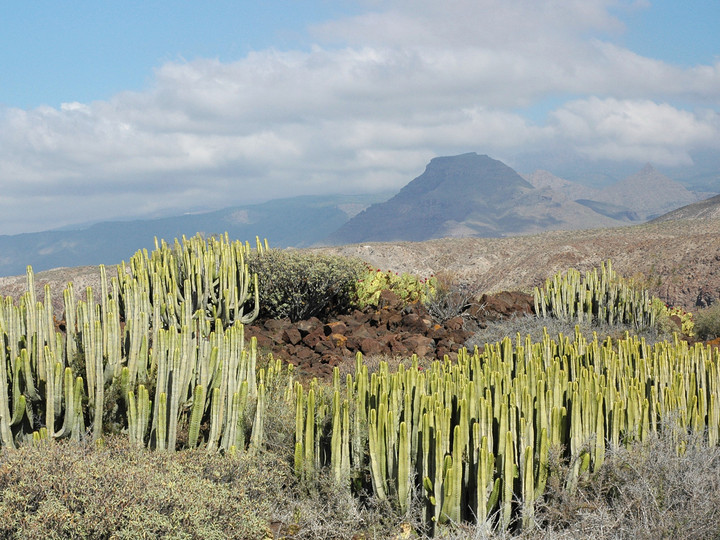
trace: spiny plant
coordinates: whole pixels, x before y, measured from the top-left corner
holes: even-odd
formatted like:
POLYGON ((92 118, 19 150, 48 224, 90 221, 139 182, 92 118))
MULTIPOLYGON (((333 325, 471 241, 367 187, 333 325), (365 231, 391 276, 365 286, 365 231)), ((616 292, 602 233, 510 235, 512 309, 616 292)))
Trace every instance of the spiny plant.
POLYGON ((652 305, 652 309, 655 311, 657 324, 662 327, 664 326, 672 328, 675 331, 680 330, 684 336, 695 337, 695 324, 693 314, 678 307, 670 307, 658 298, 653 298, 652 305), (679 325, 675 324, 671 321, 674 317, 679 321, 679 325))
POLYGON ((406 303, 424 302, 427 298, 432 296, 435 292, 437 284, 434 275, 427 278, 420 278, 408 273, 401 274, 389 270, 383 271, 368 265, 364 273, 356 284, 357 303, 361 309, 369 305, 377 307, 382 291, 388 290, 394 292, 406 303))
POLYGON ((583 275, 575 269, 570 269, 563 273, 559 273, 546 280, 544 287, 534 289, 535 314, 544 318, 552 316, 564 320, 592 321, 597 320, 611 324, 619 323, 632 325, 637 329, 655 326, 657 313, 653 308, 650 293, 630 281, 613 272, 611 260, 601 265, 600 269, 595 268, 583 275))
POLYGON ((580 478, 600 471, 607 450, 647 439, 650 434, 665 430, 675 441, 678 454, 684 451, 687 431, 703 436, 711 447, 718 444, 720 429, 720 404, 715 396, 720 384, 720 353, 715 349, 678 340, 648 346, 644 340, 628 335, 623 340, 586 340, 578 330, 573 337, 545 335, 539 343, 520 336, 485 346, 483 352, 461 353, 456 362, 435 362, 430 370, 420 370, 415 358, 408 369, 402 365, 392 374, 382 362, 378 372, 369 374, 360 354, 356 360, 355 376, 349 374, 343 384, 337 373, 334 381, 332 405, 324 405, 321 414, 317 407, 317 382, 306 392, 300 383, 295 384, 296 431, 295 446, 295 471, 301 481, 309 484, 317 471, 329 467, 334 478, 345 486, 360 478, 362 490, 369 490, 377 499, 390 501, 400 514, 407 511, 411 494, 419 490, 425 494, 423 530, 429 534, 441 533, 445 524, 469 522, 488 528, 533 530, 535 502, 544 494, 548 479, 550 451, 559 452, 568 465, 563 488, 574 493, 580 478), (328 424, 318 420, 329 417, 328 424))
MULTIPOLYGON (((138 252, 127 267, 124 263, 118 267, 118 275, 109 280, 105 267, 101 266, 100 301, 88 286, 84 300, 77 300, 71 283, 64 292, 66 332, 56 331, 50 288, 46 285, 44 302, 36 301, 33 269, 27 268, 27 290, 16 305, 9 297, 0 307, 0 333, 6 345, 0 367, 0 442, 9 448, 28 441, 64 438, 79 440, 89 435, 98 442, 108 433, 125 432, 133 445, 173 451, 180 445, 201 446, 210 451, 257 452, 263 445, 267 391, 278 377, 293 372, 277 359, 258 371, 256 339, 245 340, 243 323, 251 321, 258 313, 257 278, 251 279, 244 259, 251 247, 224 238, 205 240, 199 237, 174 242, 174 248, 161 241, 153 253, 138 252), (188 433, 181 443, 177 433, 187 425, 188 433), (254 297, 254 307, 247 311, 244 303, 254 297)), ((266 249, 258 241, 258 252, 266 249)))

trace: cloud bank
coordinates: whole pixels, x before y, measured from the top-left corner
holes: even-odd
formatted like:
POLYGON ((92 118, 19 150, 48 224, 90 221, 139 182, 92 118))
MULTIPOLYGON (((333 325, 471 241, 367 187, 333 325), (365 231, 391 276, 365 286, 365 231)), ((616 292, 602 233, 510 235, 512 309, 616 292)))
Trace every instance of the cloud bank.
POLYGON ((538 2, 531 0, 451 0, 443 3, 413 0, 369 4, 366 14, 326 23, 309 29, 314 45, 303 51, 260 50, 228 64, 213 59, 165 63, 156 69, 151 86, 140 92, 123 92, 108 100, 32 109, 0 108, 0 235, 27 232, 93 220, 151 215, 194 208, 214 208, 286 196, 332 192, 364 192, 397 189, 422 172, 425 163, 434 156, 470 151, 485 153, 514 165, 514 158, 524 153, 561 152, 573 159, 636 162, 671 167, 693 165, 693 153, 720 149, 720 63, 684 67, 641 56, 619 45, 625 29, 613 10, 639 8, 635 5, 601 0, 538 2), (544 107, 544 119, 535 118, 544 107))

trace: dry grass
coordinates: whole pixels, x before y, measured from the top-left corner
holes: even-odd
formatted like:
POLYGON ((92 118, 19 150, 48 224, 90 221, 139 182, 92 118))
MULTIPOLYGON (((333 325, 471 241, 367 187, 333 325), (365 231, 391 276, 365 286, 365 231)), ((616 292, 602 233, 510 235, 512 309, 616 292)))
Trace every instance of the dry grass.
POLYGON ((602 468, 594 476, 585 478, 575 493, 568 493, 563 486, 549 484, 549 489, 538 509, 539 519, 544 521, 540 537, 552 538, 637 539, 697 539, 720 538, 720 447, 709 448, 701 435, 685 437, 686 447, 684 453, 676 453, 677 444, 668 431, 660 434, 652 434, 646 442, 611 450, 602 468))
POLYGON ((640 338, 644 337, 649 345, 665 339, 672 339, 672 335, 668 333, 663 333, 653 328, 649 328, 638 331, 630 325, 609 325, 603 322, 584 323, 567 322, 551 317, 545 319, 529 315, 526 316, 518 316, 487 323, 487 327, 479 330, 467 341, 466 346, 471 350, 476 345, 480 347, 487 343, 494 343, 502 340, 505 336, 509 336, 515 341, 518 332, 523 340, 528 334, 534 342, 541 341, 545 330, 552 338, 556 338, 560 333, 573 339, 577 327, 586 340, 592 341, 595 332, 601 341, 611 336, 614 340, 624 338, 626 331, 640 338))
POLYGON ((109 439, 102 448, 94 448, 89 444, 59 443, 25 447, 17 451, 4 451, 0 459, 0 517, 0 537, 8 538, 258 538, 266 534, 268 522, 274 511, 272 494, 282 489, 285 479, 276 457, 268 455, 263 460, 251 460, 248 456, 230 457, 189 451, 174 453, 152 452, 131 447, 124 437, 109 439))

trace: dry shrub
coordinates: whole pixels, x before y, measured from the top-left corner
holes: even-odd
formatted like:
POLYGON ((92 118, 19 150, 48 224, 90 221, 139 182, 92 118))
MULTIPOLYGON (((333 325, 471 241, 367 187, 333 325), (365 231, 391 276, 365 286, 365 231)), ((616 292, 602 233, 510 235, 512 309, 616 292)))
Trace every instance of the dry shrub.
POLYGON ((604 539, 627 538, 635 540, 668 538, 701 539, 720 537, 720 447, 709 448, 701 435, 687 435, 685 452, 677 454, 677 444, 670 435, 671 428, 659 434, 652 433, 645 442, 610 450, 605 463, 595 475, 584 477, 575 493, 568 493, 560 482, 548 482, 548 489, 538 512, 538 519, 544 521, 541 536, 548 538, 585 538, 604 539))
POLYGON ((545 319, 532 315, 514 316, 494 322, 488 322, 487 327, 478 331, 465 343, 470 350, 475 346, 482 346, 486 343, 493 343, 501 341, 507 336, 514 340, 518 332, 523 339, 529 334, 534 343, 542 340, 544 328, 553 339, 560 333, 573 339, 576 326, 587 341, 593 341, 593 333, 597 333, 598 338, 601 342, 609 336, 615 340, 624 338, 627 332, 640 338, 644 337, 649 345, 665 339, 672 339, 671 335, 662 333, 653 328, 648 328, 638 331, 630 325, 624 325, 620 324, 610 325, 604 322, 590 322, 564 321, 551 317, 545 319))
POLYGON ((462 279, 454 272, 445 270, 439 272, 435 275, 436 285, 435 294, 428 296, 425 301, 425 305, 430 315, 437 321, 441 323, 462 314, 476 302, 481 290, 479 285, 462 279))
POLYGON ((712 306, 698 311, 694 315, 694 330, 697 337, 702 340, 709 340, 717 338, 720 338, 720 302, 715 302, 712 306))

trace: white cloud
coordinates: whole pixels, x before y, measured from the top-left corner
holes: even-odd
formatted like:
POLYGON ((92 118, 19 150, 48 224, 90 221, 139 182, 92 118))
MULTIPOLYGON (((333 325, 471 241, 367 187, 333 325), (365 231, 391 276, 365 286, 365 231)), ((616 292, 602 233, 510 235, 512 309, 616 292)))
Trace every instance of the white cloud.
POLYGON ((553 113, 554 127, 558 136, 567 140, 582 154, 592 159, 627 160, 641 162, 649 161, 659 165, 674 166, 692 164, 691 151, 706 148, 720 148, 720 115, 708 109, 697 114, 668 105, 647 100, 634 100, 602 99, 592 97, 587 99, 571 101, 553 113))
POLYGON ((141 92, 122 92, 109 100, 24 110, 0 110, 0 235, 76 222, 198 206, 212 207, 304 193, 373 191, 399 188, 422 171, 430 157, 474 150, 507 160, 524 151, 561 146, 589 158, 689 165, 693 150, 711 147, 718 141, 718 113, 710 108, 720 101, 720 64, 681 68, 625 50, 611 40, 624 32, 621 22, 611 14, 610 8, 634 9, 634 4, 607 0, 537 2, 533 0, 452 0, 447 2, 399 1, 371 4, 367 14, 317 26, 312 30, 319 44, 306 51, 258 50, 233 63, 210 60, 165 63, 157 68, 151 87, 141 92), (574 96, 550 114, 548 125, 536 125, 521 112, 544 99, 559 95, 574 96))

